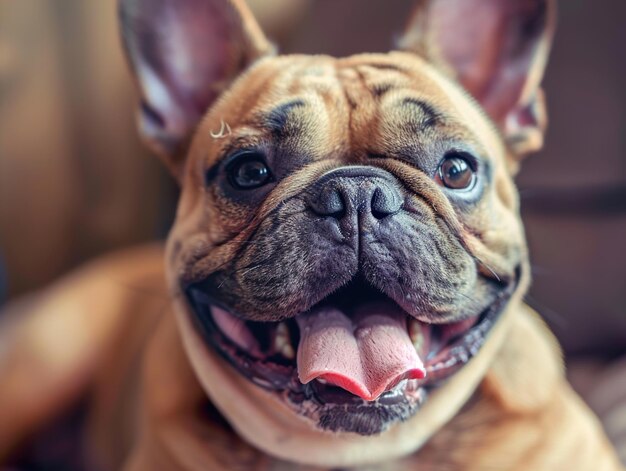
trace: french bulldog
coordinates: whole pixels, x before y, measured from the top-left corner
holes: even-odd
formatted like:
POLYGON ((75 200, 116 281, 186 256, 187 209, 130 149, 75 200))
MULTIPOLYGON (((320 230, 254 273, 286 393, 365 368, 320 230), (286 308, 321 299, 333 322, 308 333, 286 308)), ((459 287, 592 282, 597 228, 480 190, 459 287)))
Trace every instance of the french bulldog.
MULTIPOLYGON (((160 248, 136 249, 97 263, 52 289, 13 332, 13 357, 36 363, 43 375, 0 392, 0 423, 12 425, 0 434, 0 455, 88 390, 96 391, 88 435, 99 469, 153 470, 303 470, 307 469, 420 470, 622 470, 597 420, 565 382, 558 346, 537 315, 522 303, 531 276, 514 177, 524 156, 541 148, 547 120, 541 82, 555 26, 555 0, 420 0, 395 50, 386 54, 362 54, 344 58, 277 54, 242 0, 120 0, 122 40, 141 95, 138 117, 141 134, 172 172, 182 188, 177 213, 164 253, 160 248), (156 296, 130 295, 109 279, 121 280, 156 296), (45 327, 71 329, 63 340, 43 332, 45 327)), ((15 366, 0 369, 1 384, 17 384, 15 366)))

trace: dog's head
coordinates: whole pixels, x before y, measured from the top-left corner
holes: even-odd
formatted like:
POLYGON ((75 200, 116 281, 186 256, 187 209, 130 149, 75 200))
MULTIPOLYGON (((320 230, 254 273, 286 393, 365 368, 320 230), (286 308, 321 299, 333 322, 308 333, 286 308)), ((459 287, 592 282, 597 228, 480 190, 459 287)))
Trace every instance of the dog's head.
POLYGON ((143 96, 139 114, 141 132, 178 178, 182 191, 176 221, 169 238, 167 257, 168 275, 188 356, 209 396, 239 433, 266 452, 296 461, 337 465, 387 458, 414 450, 456 412, 482 378, 506 331, 508 314, 527 286, 528 262, 513 176, 523 155, 540 147, 546 120, 540 83, 552 33, 554 6, 547 0, 422 0, 395 52, 344 57, 277 55, 241 0, 123 0, 120 8, 125 46, 143 96))

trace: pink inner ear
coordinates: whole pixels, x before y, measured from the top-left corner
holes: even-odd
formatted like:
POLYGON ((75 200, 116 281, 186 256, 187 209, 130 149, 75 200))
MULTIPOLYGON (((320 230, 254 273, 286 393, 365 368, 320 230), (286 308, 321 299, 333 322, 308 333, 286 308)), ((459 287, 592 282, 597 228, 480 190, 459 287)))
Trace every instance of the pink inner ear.
POLYGON ((539 51, 539 46, 545 35, 548 25, 547 0, 432 0, 428 11, 427 26, 432 52, 449 67, 453 70, 458 81, 476 98, 495 121, 502 124, 506 118, 524 99, 523 95, 530 88, 529 83, 537 89, 543 70, 543 62, 536 56, 548 51, 539 51))
POLYGON ((149 139, 157 141, 160 148, 171 149, 187 138, 199 120, 222 90, 249 61, 272 50, 256 25, 244 2, 240 0, 120 0, 120 10, 124 42, 130 62, 142 92, 144 107, 143 125, 149 139))
POLYGON ((206 110, 216 96, 215 83, 225 79, 234 53, 239 47, 240 38, 233 38, 233 13, 227 2, 199 0, 127 0, 122 3, 122 12, 128 11, 124 24, 124 36, 130 59, 138 78, 147 107, 159 116, 171 134, 186 133, 206 110))
POLYGON ((213 2, 202 1, 176 0, 175 6, 170 5, 162 26, 158 29, 162 49, 159 62, 160 73, 180 102, 191 114, 202 115, 215 97, 217 91, 213 85, 233 73, 231 62, 238 56, 237 52, 240 47, 241 37, 234 37, 232 13, 225 10, 223 6, 219 7, 213 2))
POLYGON ((454 70, 467 89, 477 96, 482 95, 486 80, 493 72, 498 61, 499 49, 494 39, 502 36, 502 21, 500 9, 492 6, 490 0, 475 1, 471 0, 456 1, 452 7, 449 2, 433 2, 429 17, 429 29, 436 35, 435 42, 437 51, 454 70), (472 21, 466 20, 473 17, 472 21))

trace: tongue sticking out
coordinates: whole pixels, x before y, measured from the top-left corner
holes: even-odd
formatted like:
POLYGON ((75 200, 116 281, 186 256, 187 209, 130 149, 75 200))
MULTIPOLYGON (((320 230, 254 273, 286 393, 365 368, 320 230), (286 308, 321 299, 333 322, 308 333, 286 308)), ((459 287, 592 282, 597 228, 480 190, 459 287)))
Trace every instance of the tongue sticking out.
POLYGON ((406 315, 398 308, 385 303, 376 303, 359 309, 350 317, 336 308, 325 306, 297 318, 301 336, 297 354, 297 367, 300 381, 305 384, 315 379, 321 379, 340 387, 365 400, 372 401, 404 379, 423 379, 426 374, 425 368, 412 343, 406 328, 406 315))

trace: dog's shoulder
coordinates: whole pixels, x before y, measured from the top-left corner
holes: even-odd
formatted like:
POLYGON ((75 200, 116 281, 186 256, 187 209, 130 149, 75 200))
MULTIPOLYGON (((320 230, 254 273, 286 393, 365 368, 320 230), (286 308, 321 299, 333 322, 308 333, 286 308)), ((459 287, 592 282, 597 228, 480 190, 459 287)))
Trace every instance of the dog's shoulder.
POLYGON ((525 470, 531 469, 540 471, 558 469, 583 470, 622 470, 602 431, 598 421, 567 383, 564 373, 565 369, 558 344, 539 316, 527 306, 520 306, 514 317, 507 337, 476 393, 463 410, 432 439, 418 455, 421 461, 441 464, 441 450, 450 450, 444 461, 449 464, 449 469, 479 470, 492 469, 525 470))
POLYGON ((556 339, 538 314, 523 303, 514 314, 507 338, 494 360, 482 383, 482 393, 499 402, 504 409, 513 413, 530 413, 545 406, 554 394, 564 377, 564 366, 561 349, 556 339))
POLYGON ((157 322, 169 300, 166 292, 162 265, 163 249, 158 245, 147 245, 114 253, 91 262, 69 274, 45 290, 21 298, 6 307, 0 314, 0 383, 12 386, 1 388, 0 394, 0 458, 13 452, 19 443, 46 424, 56 419, 94 382, 106 382, 101 376, 108 371, 119 371, 119 367, 110 369, 102 367, 111 362, 122 364, 133 351, 138 349, 151 325, 157 322))

